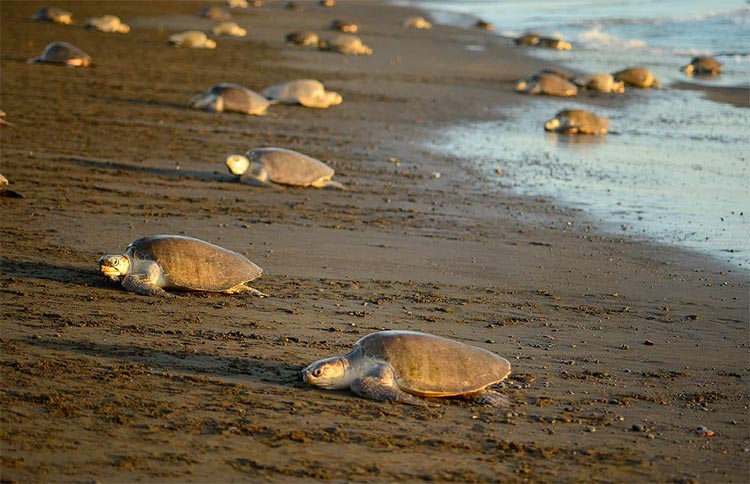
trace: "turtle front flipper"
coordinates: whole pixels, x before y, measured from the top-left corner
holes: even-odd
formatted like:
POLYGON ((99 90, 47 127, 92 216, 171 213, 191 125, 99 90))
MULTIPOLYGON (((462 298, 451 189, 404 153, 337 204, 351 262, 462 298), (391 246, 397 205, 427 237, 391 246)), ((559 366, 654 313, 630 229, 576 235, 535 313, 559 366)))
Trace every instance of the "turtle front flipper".
POLYGON ((388 366, 380 366, 373 372, 368 375, 356 379, 351 383, 350 388, 352 392, 362 397, 381 402, 384 401, 393 401, 418 406, 430 406, 426 401, 403 391, 397 386, 392 369, 388 366))
POLYGON ((126 289, 142 295, 152 295, 164 297, 174 297, 174 295, 167 293, 159 284, 161 277, 161 269, 158 264, 152 262, 139 266, 139 271, 128 274, 122 280, 122 286, 126 289))
POLYGON ((132 275, 125 276, 122 281, 122 286, 128 290, 143 295, 148 295, 166 297, 176 297, 172 294, 168 293, 163 289, 151 283, 146 276, 135 274, 130 274, 132 275))

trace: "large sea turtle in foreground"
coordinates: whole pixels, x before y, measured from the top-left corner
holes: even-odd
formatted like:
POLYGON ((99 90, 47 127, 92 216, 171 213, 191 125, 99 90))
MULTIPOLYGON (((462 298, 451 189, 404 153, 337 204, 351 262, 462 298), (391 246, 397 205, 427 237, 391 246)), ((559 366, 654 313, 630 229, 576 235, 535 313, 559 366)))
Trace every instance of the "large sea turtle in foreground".
POLYGON ((545 123, 545 130, 567 134, 579 134, 602 135, 607 133, 610 121, 607 117, 600 116, 585 110, 563 110, 554 115, 556 116, 545 123))
POLYGON ((505 359, 487 350, 442 337, 413 331, 382 331, 367 335, 356 342, 354 348, 346 355, 327 358, 313 363, 302 371, 303 380, 310 385, 328 389, 349 389, 359 396, 378 401, 393 401, 415 405, 427 405, 426 401, 418 397, 461 397, 471 399, 479 403, 502 407, 507 401, 503 395, 487 388, 509 377, 511 370, 510 363, 505 359))
POLYGON ((88 67, 92 61, 91 57, 79 48, 66 42, 54 42, 47 45, 45 49, 41 55, 31 59, 27 62, 34 63, 39 63, 62 64, 75 67, 88 67))
POLYGON ((243 155, 231 155, 226 159, 226 164, 230 172, 239 177, 241 182, 253 185, 267 186, 271 183, 286 185, 306 187, 344 189, 342 184, 331 179, 335 173, 334 169, 319 160, 295 151, 282 148, 270 147, 250 149, 243 155))
POLYGON ((690 64, 689 64, 680 68, 687 76, 699 75, 708 75, 708 76, 720 74, 723 64, 719 61, 712 57, 706 56, 700 56, 692 59, 690 64))
POLYGON ((213 86, 206 92, 193 97, 189 102, 189 107, 196 109, 201 109, 214 112, 237 112, 252 115, 262 115, 266 113, 267 109, 271 102, 261 95, 241 85, 229 83, 222 83, 213 86))
POLYGON ((319 81, 311 79, 300 79, 268 87, 260 93, 268 99, 274 100, 284 104, 299 104, 306 107, 317 108, 327 108, 331 106, 341 104, 343 100, 342 96, 336 92, 326 90, 323 84, 319 81))
POLYGON ((655 78, 652 72, 648 69, 644 67, 634 67, 621 70, 614 73, 612 75, 615 80, 623 82, 627 85, 639 88, 657 88, 661 87, 661 82, 655 78))
POLYGON ((259 277, 264 272, 261 268, 242 255, 216 245, 194 238, 176 235, 157 235, 139 238, 130 244, 123 255, 106 255, 100 258, 99 265, 101 272, 115 282, 120 282, 125 289, 144 295, 169 296, 164 288, 186 291, 218 292, 232 294, 246 292, 259 296, 268 296, 246 284, 259 277))

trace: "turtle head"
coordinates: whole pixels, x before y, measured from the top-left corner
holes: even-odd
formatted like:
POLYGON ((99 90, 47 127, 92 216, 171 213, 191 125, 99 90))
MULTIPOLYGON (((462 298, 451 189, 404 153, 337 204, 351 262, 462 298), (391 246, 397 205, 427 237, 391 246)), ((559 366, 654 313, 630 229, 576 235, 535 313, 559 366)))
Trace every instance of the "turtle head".
POLYGON ((528 84, 526 80, 521 80, 516 83, 515 88, 516 91, 524 91, 528 89, 528 84))
POLYGON ((130 269, 131 263, 129 258, 125 255, 104 255, 99 260, 99 266, 102 273, 113 281, 119 281, 121 277, 127 275, 130 269))
POLYGON ((236 176, 240 176, 247 172, 250 165, 249 159, 243 155, 234 154, 227 157, 226 164, 230 172, 236 176))
POLYGON ((553 131, 560 127, 561 125, 560 119, 556 117, 550 120, 545 123, 545 130, 548 131, 553 131))
POLYGON ((328 389, 344 389, 349 387, 354 375, 351 375, 349 371, 350 366, 345 358, 339 357, 331 357, 313 363, 302 371, 302 377, 305 382, 311 385, 328 389))
POLYGON ((686 75, 691 76, 692 76, 695 70, 695 68, 693 64, 692 63, 682 67, 681 69, 686 75))
POLYGON ((324 95, 327 103, 332 106, 341 104, 343 102, 343 98, 339 93, 332 91, 326 91, 324 95))
POLYGON ((205 48, 210 49, 215 49, 217 45, 217 43, 215 40, 211 39, 207 39, 205 42, 205 48))
POLYGON ((222 96, 209 92, 197 95, 190 99, 188 106, 194 109, 201 109, 213 112, 222 112, 224 105, 222 96))

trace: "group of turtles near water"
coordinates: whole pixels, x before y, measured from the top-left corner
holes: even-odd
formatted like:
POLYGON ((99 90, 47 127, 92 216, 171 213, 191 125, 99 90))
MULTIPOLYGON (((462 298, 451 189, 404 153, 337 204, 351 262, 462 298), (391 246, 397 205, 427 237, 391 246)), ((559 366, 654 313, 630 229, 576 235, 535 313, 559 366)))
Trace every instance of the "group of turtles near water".
MULTIPOLYGON (((576 75, 559 68, 546 68, 527 76, 516 83, 515 90, 522 93, 562 97, 576 96, 581 90, 603 93, 624 93, 626 86, 643 89, 654 88, 661 88, 661 83, 648 68, 639 66, 622 69, 613 73, 595 73, 576 75)), ((607 133, 610 123, 609 119, 586 110, 578 109, 567 109, 559 112, 544 124, 545 130, 567 134, 603 135, 607 133)), ((691 63, 680 68, 686 75, 715 76, 721 72, 722 63, 712 57, 701 56, 693 58, 691 63)), ((527 33, 515 39, 517 45, 548 48, 560 50, 571 50, 573 45, 560 39, 545 37, 536 33, 527 33)))
MULTIPOLYGON (((302 371, 302 379, 311 385, 328 389, 349 389, 360 396, 380 401, 387 400, 418 405, 427 404, 421 397, 464 397, 480 403, 498 406, 505 404, 505 398, 489 388, 507 378, 511 370, 507 360, 487 350, 438 336, 408 331, 380 331, 360 338, 349 353, 314 362, 302 371)), ((179 235, 158 235, 139 238, 131 243, 123 254, 102 256, 99 261, 100 273, 128 290, 143 295, 174 297, 173 291, 199 291, 232 294, 245 293, 262 297, 268 295, 248 285, 262 275, 263 269, 241 254, 201 240, 179 235)), ((254 115, 263 115, 270 105, 277 103, 299 104, 306 107, 323 108, 340 104, 343 99, 338 93, 327 91, 319 81, 302 79, 267 87, 260 94, 237 84, 221 83, 192 98, 187 105, 192 108, 218 112, 230 111, 254 115)), ((226 166, 241 181, 256 185, 279 184, 343 189, 341 184, 332 180, 334 170, 321 161, 291 150, 270 147, 251 149, 243 155, 235 154, 227 157, 226 166)), ((603 134, 610 122, 585 111, 567 110, 548 122, 546 128, 571 133, 603 134)), ((91 65, 91 57, 80 49, 66 42, 54 42, 32 61, 82 67, 91 65)), ((113 15, 88 20, 86 27, 109 32, 126 33, 130 28, 113 15)), ((73 19, 70 13, 54 7, 44 7, 33 16, 37 20, 71 24, 73 19)), ((209 37, 189 32, 170 37, 172 45, 212 47, 209 37)), ((656 85, 657 81, 640 71, 615 73, 614 81, 656 85), (637 81, 638 75, 642 75, 647 81, 637 81)), ((530 93, 539 85, 560 81, 548 80, 551 76, 567 81, 563 75, 547 71, 524 80, 530 93)), ((404 27, 430 28, 418 19, 408 19, 404 27)), ((361 50, 367 46, 350 39, 342 44, 361 50)), ((695 61, 687 73, 700 72, 704 63, 695 61)), ((586 85, 595 86, 602 80, 589 76, 586 85)), ((0 188, 7 193, 7 180, 0 174, 0 188)), ((201 15, 216 18, 211 8, 201 11, 201 15)), ((338 27, 356 31, 352 26, 340 21, 338 27)), ((491 29, 491 24, 479 21, 477 27, 491 29)), ((247 0, 228 0, 230 4, 241 4, 247 0)), ((329 7, 334 0, 320 0, 329 7)), ((539 39, 538 43, 556 44, 539 39)), ((296 43, 296 36, 288 40, 296 43)))
MULTIPOLYGON (((461 397, 484 405, 503 406, 508 402, 503 395, 488 388, 503 381, 510 373, 510 362, 487 350, 435 335, 409 331, 379 331, 360 338, 349 353, 314 362, 302 371, 302 379, 310 385, 327 389, 349 389, 357 395, 377 401, 393 401, 416 405, 433 405, 421 397, 461 397)), ((195 291, 269 296, 249 285, 263 274, 263 269, 241 254, 195 238, 177 235, 158 235, 139 238, 131 243, 123 254, 105 255, 98 260, 100 273, 129 291, 148 296, 175 297, 175 291, 195 291)), ((304 79, 271 86, 258 93, 237 84, 226 83, 218 84, 189 100, 188 107, 218 112, 231 111, 261 116, 274 103, 291 103, 320 108, 340 104, 343 98, 337 93, 325 90, 321 82, 304 79)), ((250 184, 277 184, 338 188, 344 187, 331 179, 335 171, 321 161, 294 151, 280 148, 257 148, 240 155, 229 155, 226 164, 231 173, 250 184)), ((64 41, 49 44, 41 55, 31 61, 81 67, 91 66, 91 57, 80 49, 64 41)), ((54 8, 45 8, 34 16, 49 21, 71 22, 72 15, 54 8)), ((0 174, 0 188, 6 190, 7 180, 0 174)))

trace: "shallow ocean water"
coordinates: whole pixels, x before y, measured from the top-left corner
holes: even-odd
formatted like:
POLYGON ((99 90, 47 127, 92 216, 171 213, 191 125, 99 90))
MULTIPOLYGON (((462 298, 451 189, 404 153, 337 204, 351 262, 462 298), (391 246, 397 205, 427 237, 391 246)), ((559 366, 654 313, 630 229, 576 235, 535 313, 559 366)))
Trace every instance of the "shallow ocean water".
POLYGON ((574 99, 524 97, 521 106, 512 108, 496 107, 497 121, 454 126, 450 137, 430 144, 430 148, 472 159, 498 181, 498 186, 525 195, 552 197, 562 203, 584 209, 608 229, 699 251, 745 269, 750 268, 750 109, 707 101, 702 92, 668 89, 671 82, 686 81, 728 86, 747 86, 750 76, 750 9, 744 2, 723 0, 713 2, 633 0, 624 3, 599 0, 561 1, 433 1, 409 2, 431 10, 434 21, 469 26, 476 16, 494 23, 500 35, 513 35, 532 30, 548 34, 559 34, 575 43, 571 53, 528 48, 530 53, 583 72, 611 72, 631 65, 646 65, 664 82, 666 89, 631 90, 625 107, 593 110, 612 119, 611 133, 604 137, 561 136, 543 132, 543 123, 561 109, 581 107, 574 99), (678 70, 696 54, 719 55, 725 66, 722 75, 714 79, 691 80, 678 70), (500 177, 494 173, 498 167, 505 171, 500 177))

